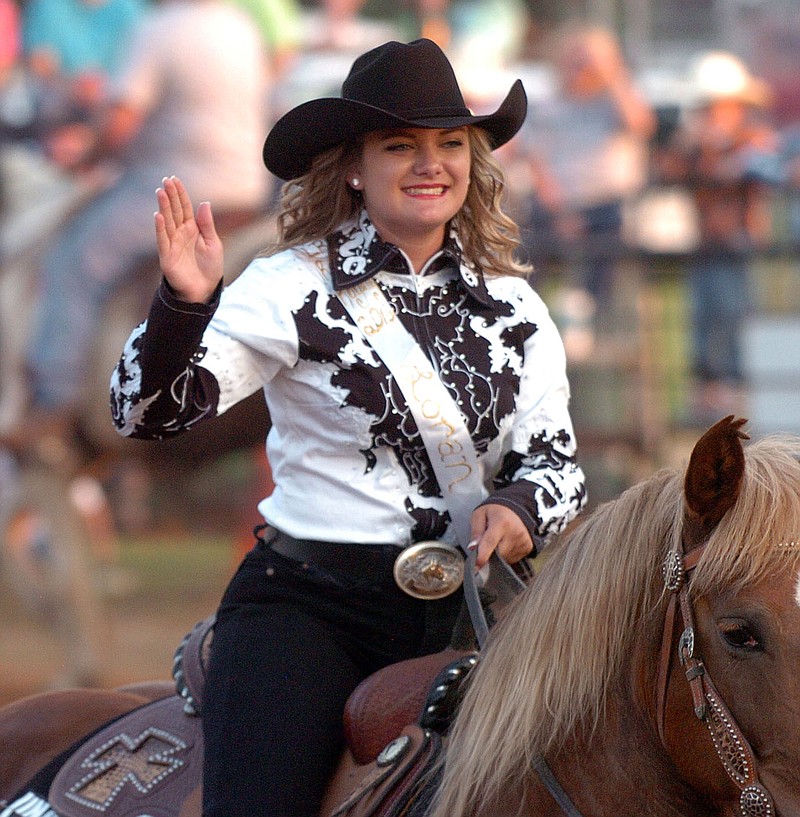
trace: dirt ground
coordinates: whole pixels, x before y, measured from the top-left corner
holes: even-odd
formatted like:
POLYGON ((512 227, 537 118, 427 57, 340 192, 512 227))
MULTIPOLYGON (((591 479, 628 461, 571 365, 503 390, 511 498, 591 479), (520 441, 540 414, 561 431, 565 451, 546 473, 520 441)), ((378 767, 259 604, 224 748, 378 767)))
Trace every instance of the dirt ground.
MULTIPOLYGON (((102 644, 103 675, 98 685, 110 687, 135 681, 170 678, 174 650, 193 625, 214 611, 230 574, 233 553, 221 547, 207 548, 201 554, 188 560, 189 547, 173 546, 174 553, 167 553, 164 548, 154 548, 151 555, 141 548, 121 566, 115 591, 98 596, 103 621, 102 644)), ((66 665, 63 645, 48 626, 27 611, 5 577, 0 572, 0 705, 49 688, 56 684, 66 665)))

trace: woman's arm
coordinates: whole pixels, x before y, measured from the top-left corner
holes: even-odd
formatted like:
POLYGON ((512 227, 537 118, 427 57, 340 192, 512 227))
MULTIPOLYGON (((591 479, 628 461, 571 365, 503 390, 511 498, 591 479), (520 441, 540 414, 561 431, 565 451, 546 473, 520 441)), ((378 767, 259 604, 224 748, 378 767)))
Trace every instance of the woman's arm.
POLYGON ((216 415, 220 389, 216 379, 210 372, 198 365, 203 355, 202 338, 216 308, 218 296, 209 304, 186 304, 175 297, 168 284, 163 281, 153 301, 147 320, 134 330, 127 342, 111 380, 111 398, 112 418, 117 429, 122 435, 148 439, 160 439, 189 428, 202 418, 216 415))
POLYGON ((513 562, 526 555, 532 545, 563 529, 580 512, 586 501, 585 476, 576 461, 576 442, 569 410, 569 388, 566 373, 566 361, 562 342, 555 325, 542 305, 542 314, 536 320, 537 330, 526 343, 524 368, 510 448, 494 480, 496 489, 472 515, 472 535, 479 540, 478 564, 485 563, 495 548, 508 561, 513 562))
POLYGON ((114 423, 122 435, 146 438, 161 438, 189 428, 201 419, 216 415, 220 392, 216 376, 198 364, 204 355, 203 336, 217 308, 222 287, 223 252, 208 203, 200 204, 196 218, 187 192, 181 182, 174 178, 166 179, 157 191, 158 210, 155 215, 156 241, 160 265, 164 278, 151 306, 147 321, 137 328, 129 338, 111 381, 111 404, 114 423))

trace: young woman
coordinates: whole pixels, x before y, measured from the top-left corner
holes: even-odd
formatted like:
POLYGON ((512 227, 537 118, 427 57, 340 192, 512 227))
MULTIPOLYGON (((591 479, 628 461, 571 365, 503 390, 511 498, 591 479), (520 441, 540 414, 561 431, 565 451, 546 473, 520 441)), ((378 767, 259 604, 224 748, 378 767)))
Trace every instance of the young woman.
POLYGON ((180 180, 170 177, 157 192, 156 237, 164 279, 146 322, 132 333, 112 382, 113 414, 121 434, 161 438, 223 411, 261 387, 273 420, 267 442, 276 490, 258 506, 267 524, 232 580, 218 611, 202 716, 206 751, 204 809, 206 817, 314 815, 342 745, 341 715, 348 695, 366 675, 392 662, 445 648, 461 604, 461 593, 418 592, 401 577, 409 546, 434 540, 477 550, 477 565, 484 565, 495 550, 513 564, 575 516, 585 502, 584 477, 575 459, 563 346, 542 302, 524 280, 529 269, 516 260, 517 228, 500 208, 504 180, 491 151, 513 137, 525 117, 525 94, 518 81, 495 113, 476 117, 467 109, 448 59, 432 41, 380 45, 356 60, 338 98, 312 100, 287 113, 273 128, 264 147, 265 166, 285 181, 277 248, 253 262, 233 284, 222 289, 222 251, 208 202, 194 208, 180 180))

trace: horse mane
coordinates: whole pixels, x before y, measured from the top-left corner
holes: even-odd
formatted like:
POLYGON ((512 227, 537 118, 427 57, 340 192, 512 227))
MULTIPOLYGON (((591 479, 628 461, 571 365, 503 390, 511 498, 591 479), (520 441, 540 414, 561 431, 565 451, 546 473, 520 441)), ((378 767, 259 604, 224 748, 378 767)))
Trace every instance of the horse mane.
MULTIPOLYGON (((495 629, 470 681, 452 731, 442 781, 431 817, 459 817, 475 812, 476 804, 496 801, 502 792, 528 778, 533 759, 560 747, 576 729, 594 730, 602 723, 609 692, 631 671, 630 659, 637 644, 658 643, 663 622, 661 566, 667 551, 679 543, 684 510, 683 474, 665 468, 596 509, 560 541, 530 588, 511 605, 495 629)), ((699 595, 719 586, 743 585, 757 580, 776 568, 776 559, 800 557, 800 438, 772 435, 745 447, 745 476, 738 500, 713 532, 692 580, 692 595, 699 595)))

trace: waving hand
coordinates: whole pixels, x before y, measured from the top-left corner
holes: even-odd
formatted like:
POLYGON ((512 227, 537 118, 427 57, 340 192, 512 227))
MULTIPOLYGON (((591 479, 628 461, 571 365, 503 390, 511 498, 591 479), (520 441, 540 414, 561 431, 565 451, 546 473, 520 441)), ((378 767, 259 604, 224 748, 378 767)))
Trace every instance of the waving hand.
POLYGON ((158 210, 155 215, 156 242, 160 266, 165 278, 180 299, 192 303, 208 302, 223 275, 223 247, 215 228, 210 205, 207 201, 200 204, 195 215, 188 193, 180 180, 174 176, 163 180, 162 185, 156 192, 158 210))

